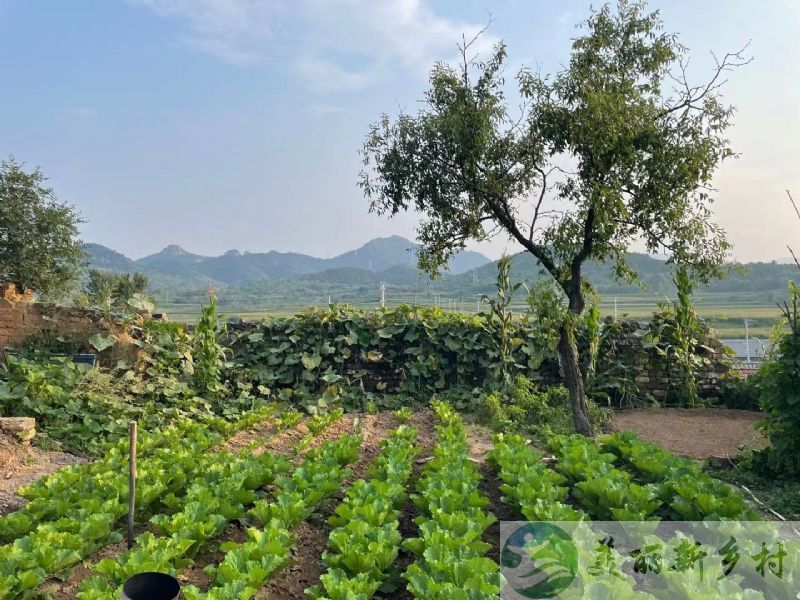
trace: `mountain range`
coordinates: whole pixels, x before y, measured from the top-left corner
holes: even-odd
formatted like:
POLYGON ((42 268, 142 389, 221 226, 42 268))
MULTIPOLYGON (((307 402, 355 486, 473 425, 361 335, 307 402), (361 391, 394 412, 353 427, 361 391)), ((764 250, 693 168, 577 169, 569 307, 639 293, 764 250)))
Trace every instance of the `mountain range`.
MULTIPOLYGON (((384 280, 412 282, 418 279, 419 274, 416 268, 416 243, 399 236, 372 239, 360 248, 326 259, 299 253, 270 251, 262 253, 253 253, 230 250, 219 256, 204 256, 191 253, 176 245, 170 245, 157 253, 135 260, 107 247, 94 243, 85 244, 84 249, 89 258, 89 266, 120 273, 141 271, 150 277, 151 285, 156 289, 163 287, 208 285, 237 287, 268 279, 287 279, 310 278, 333 282, 364 283, 384 280)), ((490 259, 475 251, 464 251, 451 258, 446 273, 457 275, 490 263, 490 259)))
MULTIPOLYGON (((210 284, 217 290, 221 302, 229 307, 259 309, 267 307, 301 307, 330 300, 358 305, 374 305, 382 283, 386 284, 392 302, 429 301, 472 301, 484 294, 493 294, 497 274, 496 262, 477 252, 465 251, 455 256, 442 276, 433 282, 416 268, 415 243, 400 236, 374 239, 357 249, 326 259, 299 253, 283 252, 243 253, 233 249, 219 256, 204 256, 191 253, 176 245, 171 245, 156 253, 135 261, 103 245, 85 244, 90 266, 120 273, 140 271, 148 276, 151 293, 159 304, 199 304, 210 284)), ((785 298, 787 281, 799 279, 796 264, 768 263, 750 263, 731 270, 726 278, 696 288, 696 294, 717 302, 771 306, 785 298)), ((585 265, 584 275, 603 298, 647 295, 651 304, 675 293, 672 277, 673 267, 661 259, 644 254, 630 253, 627 258, 630 265, 639 275, 639 285, 620 284, 615 278, 610 265, 590 262, 585 265)), ((512 256, 511 280, 530 284, 542 277, 542 268, 530 254, 520 253, 512 256)))

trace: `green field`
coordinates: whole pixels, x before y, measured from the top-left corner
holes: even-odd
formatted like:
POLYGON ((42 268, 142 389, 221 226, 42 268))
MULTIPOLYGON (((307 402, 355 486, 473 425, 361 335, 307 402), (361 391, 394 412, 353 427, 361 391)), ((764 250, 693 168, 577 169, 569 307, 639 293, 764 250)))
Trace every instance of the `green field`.
MULTIPOLYGON (((745 338, 745 319, 749 324, 750 335, 754 337, 767 338, 780 317, 778 306, 755 301, 732 301, 727 298, 721 299, 712 294, 697 296, 695 303, 698 313, 720 338, 745 338)), ((649 319, 657 308, 658 299, 651 294, 619 296, 615 303, 613 298, 602 298, 600 305, 602 314, 609 316, 616 314, 618 318, 649 319)), ((275 317, 288 316, 310 307, 323 308, 327 306, 327 299, 319 298, 316 302, 303 305, 292 303, 271 303, 268 308, 248 307, 220 304, 220 308, 226 317, 257 321, 275 317)), ((437 305, 448 311, 476 313, 479 306, 478 299, 431 298, 420 295, 417 299, 417 304, 423 306, 437 305)), ((196 320, 200 312, 200 304, 170 303, 161 305, 159 309, 166 312, 170 320, 189 323, 196 320)), ((348 303, 355 307, 369 309, 378 307, 377 299, 365 299, 348 303)), ((386 307, 395 307, 402 303, 413 304, 413 298, 387 298, 386 307)), ((527 309, 523 302, 513 304, 514 311, 523 312, 527 309)))

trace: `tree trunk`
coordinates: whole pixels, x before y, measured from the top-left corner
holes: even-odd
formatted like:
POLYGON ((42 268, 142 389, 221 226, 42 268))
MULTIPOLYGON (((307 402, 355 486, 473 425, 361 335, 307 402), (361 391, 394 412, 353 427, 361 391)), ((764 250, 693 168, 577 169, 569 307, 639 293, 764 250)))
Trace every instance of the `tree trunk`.
POLYGON ((589 436, 593 435, 593 429, 589 418, 585 392, 584 380, 581 372, 578 350, 567 324, 561 326, 558 347, 565 383, 568 390, 575 430, 579 433, 589 436))

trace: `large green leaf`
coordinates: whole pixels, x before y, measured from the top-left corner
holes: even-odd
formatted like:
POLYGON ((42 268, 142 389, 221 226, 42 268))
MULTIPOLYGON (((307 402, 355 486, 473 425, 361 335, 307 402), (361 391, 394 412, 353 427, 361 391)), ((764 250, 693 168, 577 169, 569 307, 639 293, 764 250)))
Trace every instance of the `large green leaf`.
POLYGON ((140 312, 152 312, 155 307, 154 303, 145 295, 140 293, 135 293, 132 297, 128 298, 127 303, 133 309, 140 312))
POLYGON ((103 335, 98 333, 91 336, 88 341, 99 353, 113 346, 117 343, 118 339, 115 335, 111 334, 103 335))
POLYGON ((301 361, 306 370, 314 370, 320 365, 322 358, 319 354, 314 354, 312 355, 305 353, 302 356, 301 361))

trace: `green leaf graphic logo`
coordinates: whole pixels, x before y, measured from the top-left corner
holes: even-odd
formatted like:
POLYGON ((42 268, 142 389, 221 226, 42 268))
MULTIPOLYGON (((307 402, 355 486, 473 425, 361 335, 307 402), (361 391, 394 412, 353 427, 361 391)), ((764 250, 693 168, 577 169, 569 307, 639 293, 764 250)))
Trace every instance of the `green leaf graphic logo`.
POLYGON ((569 535, 563 529, 549 523, 540 522, 525 524, 514 531, 507 539, 502 549, 501 560, 504 575, 507 579, 510 587, 524 598, 537 599, 554 598, 568 587, 575 578, 578 566, 578 556, 576 547, 569 535))

